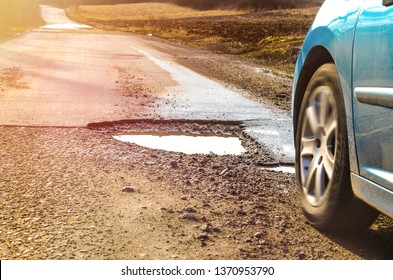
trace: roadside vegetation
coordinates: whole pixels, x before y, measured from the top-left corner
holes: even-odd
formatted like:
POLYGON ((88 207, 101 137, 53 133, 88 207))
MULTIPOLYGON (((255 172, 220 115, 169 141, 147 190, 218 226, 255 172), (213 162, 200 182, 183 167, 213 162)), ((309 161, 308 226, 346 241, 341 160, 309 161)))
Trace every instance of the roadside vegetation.
POLYGON ((41 0, 44 2, 54 5, 60 5, 64 6, 75 5, 110 5, 119 4, 136 3, 149 2, 170 3, 194 8, 203 10, 220 8, 231 9, 247 9, 251 10, 271 9, 294 8, 305 7, 322 4, 323 0, 41 0))
POLYGON ((34 26, 38 26, 42 23, 40 17, 38 4, 38 0, 11 0, 13 1, 6 0, 8 1, 0 1, 0 40, 10 37, 16 34, 24 31, 34 26))
MULTIPOLYGON (((255 61, 260 64, 288 73, 292 73, 295 60, 299 49, 318 8, 314 3, 313 7, 290 9, 262 10, 257 11, 246 9, 216 9, 200 10, 178 5, 166 3, 141 3, 117 5, 86 5, 70 6, 67 10, 68 15, 75 20, 101 29, 122 31, 154 36, 167 39, 191 46, 255 61)), ((179 1, 192 3, 197 1, 179 1)), ((291 4, 295 1, 287 1, 291 4)))
MULTIPOLYGON (((316 0, 175 0, 171 1, 177 4, 192 7, 198 9, 228 8, 234 8, 258 10, 265 9, 272 9, 293 8, 306 7, 312 5, 320 4, 324 1, 316 0)), ((89 1, 95 1, 91 0, 89 1)))

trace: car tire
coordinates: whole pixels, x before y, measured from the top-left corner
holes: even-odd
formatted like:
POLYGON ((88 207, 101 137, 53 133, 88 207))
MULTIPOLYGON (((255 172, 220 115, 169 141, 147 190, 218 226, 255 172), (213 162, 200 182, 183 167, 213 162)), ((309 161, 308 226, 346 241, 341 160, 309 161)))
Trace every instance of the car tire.
POLYGON ((295 139, 296 153, 296 179, 301 199, 302 210, 308 221, 319 230, 338 232, 358 231, 369 227, 376 219, 378 212, 355 197, 352 191, 350 180, 349 162, 345 107, 338 73, 334 63, 328 63, 319 67, 309 82, 300 108, 295 139))

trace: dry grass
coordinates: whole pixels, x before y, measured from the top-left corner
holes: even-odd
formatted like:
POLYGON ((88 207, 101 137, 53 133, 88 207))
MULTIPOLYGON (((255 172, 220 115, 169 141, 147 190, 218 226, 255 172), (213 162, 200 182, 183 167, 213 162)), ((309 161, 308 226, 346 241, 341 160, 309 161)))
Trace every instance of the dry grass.
POLYGON ((27 26, 14 26, 16 27, 10 26, 5 26, 0 25, 0 41, 9 39, 27 30, 28 30, 29 27, 27 26))
POLYGON ((121 21, 135 21, 158 20, 168 20, 203 17, 225 16, 232 15, 245 14, 245 11, 231 10, 215 10, 201 11, 172 4, 162 3, 152 3, 123 4, 108 6, 109 5, 86 6, 79 6, 78 10, 72 9, 73 13, 85 19, 83 20, 95 20, 98 18, 103 21, 110 21, 115 19, 121 21))
POLYGON ((42 24, 42 20, 40 18, 37 0, 0 0, 0 40, 6 39, 11 37, 17 34, 27 30, 32 27, 42 24))
POLYGON ((131 32, 142 34, 151 34, 158 37, 168 39, 194 47, 210 50, 219 53, 231 55, 251 60, 256 62, 292 74, 295 58, 310 25, 317 11, 317 8, 294 9, 251 12, 232 10, 219 10, 199 11, 170 4, 154 3, 138 4, 117 5, 109 6, 82 6, 68 9, 68 13, 74 20, 88 24, 101 29, 131 32))

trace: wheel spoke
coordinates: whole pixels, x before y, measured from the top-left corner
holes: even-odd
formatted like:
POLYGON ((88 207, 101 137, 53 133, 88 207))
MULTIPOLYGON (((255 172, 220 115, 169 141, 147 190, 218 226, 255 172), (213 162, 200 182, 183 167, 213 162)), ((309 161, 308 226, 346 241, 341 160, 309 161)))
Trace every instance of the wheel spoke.
POLYGON ((325 90, 321 92, 320 97, 320 102, 319 119, 321 126, 325 126, 328 119, 331 106, 330 105, 329 95, 325 90))
POLYGON ((314 187, 315 186, 316 174, 318 166, 318 163, 316 158, 314 157, 311 162, 307 170, 304 186, 306 189, 308 194, 314 187))
POLYGON ((325 129, 327 137, 329 138, 334 135, 337 129, 337 121, 335 116, 335 112, 332 112, 332 113, 326 123, 325 129))
POLYGON ((312 132, 313 136, 315 136, 318 130, 319 126, 317 115, 316 108, 315 106, 311 106, 306 109, 306 115, 307 121, 312 132))
POLYGON ((327 177, 331 180, 333 176, 334 164, 334 158, 333 154, 332 154, 328 151, 324 159, 323 167, 324 167, 327 177))
POLYGON ((302 149, 301 154, 302 158, 304 156, 312 155, 314 154, 315 140, 314 138, 312 139, 304 137, 302 139, 302 149))
POLYGON ((318 165, 316 170, 315 187, 315 191, 314 189, 316 201, 317 200, 318 202, 322 197, 324 193, 326 187, 325 176, 324 167, 323 169, 322 165, 318 165))

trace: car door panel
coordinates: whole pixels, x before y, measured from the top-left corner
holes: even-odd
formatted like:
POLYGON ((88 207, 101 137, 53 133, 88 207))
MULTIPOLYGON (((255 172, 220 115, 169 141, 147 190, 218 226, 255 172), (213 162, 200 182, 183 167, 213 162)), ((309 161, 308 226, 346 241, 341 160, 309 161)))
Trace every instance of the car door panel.
POLYGON ((359 17, 354 40, 353 61, 353 82, 354 96, 353 100, 354 122, 357 155, 359 163, 360 175, 393 191, 393 7, 389 1, 379 0, 365 1, 365 7, 359 17))

